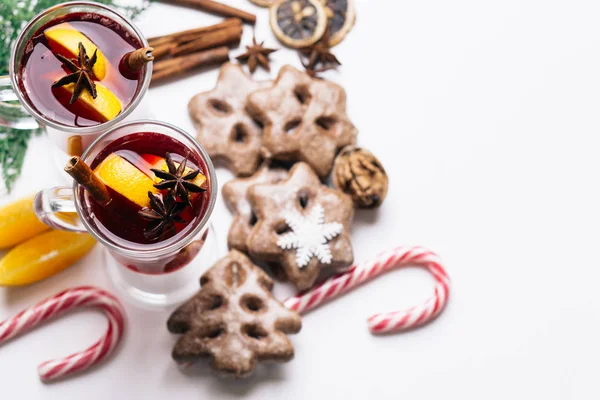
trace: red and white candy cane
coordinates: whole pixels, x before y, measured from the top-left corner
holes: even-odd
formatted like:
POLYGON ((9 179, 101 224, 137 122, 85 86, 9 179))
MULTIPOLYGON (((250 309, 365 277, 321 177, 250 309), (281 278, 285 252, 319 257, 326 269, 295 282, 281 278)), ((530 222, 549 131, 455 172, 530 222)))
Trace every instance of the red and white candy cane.
POLYGON ((105 359, 116 347, 122 336, 125 322, 123 308, 119 301, 111 294, 98 288, 87 286, 83 286, 65 290, 21 312, 12 318, 0 322, 0 345, 16 336, 29 330, 35 326, 74 308, 91 307, 101 309, 106 315, 108 319, 108 328, 103 337, 86 350, 73 354, 61 359, 46 361, 38 366, 38 373, 42 381, 47 382, 67 376, 87 369, 105 359))
POLYGON ((387 313, 375 314, 368 318, 368 328, 373 333, 384 333, 409 329, 424 324, 437 316, 447 303, 449 294, 449 278, 438 257, 435 253, 421 247, 399 247, 384 252, 373 260, 352 267, 347 271, 323 282, 314 288, 290 298, 283 302, 285 306, 302 314, 331 299, 336 297, 369 280, 385 272, 395 268, 406 266, 420 266, 426 268, 435 278, 434 294, 422 304, 405 310, 387 313))

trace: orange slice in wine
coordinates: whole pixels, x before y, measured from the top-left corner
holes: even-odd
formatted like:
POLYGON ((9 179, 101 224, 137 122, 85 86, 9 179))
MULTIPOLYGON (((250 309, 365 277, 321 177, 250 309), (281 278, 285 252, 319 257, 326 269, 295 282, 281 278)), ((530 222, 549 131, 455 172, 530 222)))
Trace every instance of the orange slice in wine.
POLYGON ((149 207, 149 203, 148 192, 157 193, 158 189, 154 188, 154 181, 135 166, 121 156, 114 154, 110 154, 94 171, 99 178, 109 187, 134 203, 141 207, 149 207))
POLYGON ((60 54, 69 58, 77 58, 79 52, 78 45, 81 41, 86 51, 86 53, 90 59, 97 49, 97 60, 92 69, 96 78, 100 80, 105 79, 107 62, 104 55, 98 47, 86 36, 68 23, 61 23, 45 30, 44 34, 48 42, 50 49, 56 54, 60 54))
MULTIPOLYGON (((143 154, 142 157, 145 160, 155 169, 159 169, 164 171, 168 171, 168 167, 165 158, 150 154, 143 154)), ((207 179, 205 175, 199 173, 193 181, 193 183, 200 187, 205 183, 207 179)), ((161 181, 161 179, 157 177, 152 173, 152 176, 155 182, 157 183, 161 181)), ((193 171, 191 168, 187 167, 185 173, 187 174, 193 171)), ((176 167, 180 167, 178 162, 174 162, 176 167)))
POLYGON ((72 95, 75 87, 75 83, 71 83, 64 86, 56 87, 52 89, 59 102, 76 115, 101 123, 114 119, 121 111, 122 107, 120 100, 105 86, 95 81, 97 97, 94 99, 86 88, 83 90, 73 105, 69 104, 72 95))

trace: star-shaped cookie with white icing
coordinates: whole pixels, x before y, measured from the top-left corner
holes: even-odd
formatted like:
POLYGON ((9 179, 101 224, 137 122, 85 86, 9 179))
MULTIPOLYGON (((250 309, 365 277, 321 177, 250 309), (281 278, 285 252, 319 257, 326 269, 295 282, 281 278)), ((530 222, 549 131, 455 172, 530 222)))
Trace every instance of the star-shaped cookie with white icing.
POLYGON ((308 164, 301 162, 294 165, 285 181, 273 184, 256 184, 248 190, 248 199, 257 219, 247 240, 247 247, 251 256, 256 259, 280 265, 288 278, 298 289, 304 290, 313 286, 323 268, 341 269, 352 264, 353 254, 349 231, 354 212, 351 199, 345 194, 321 184, 319 178, 308 164))

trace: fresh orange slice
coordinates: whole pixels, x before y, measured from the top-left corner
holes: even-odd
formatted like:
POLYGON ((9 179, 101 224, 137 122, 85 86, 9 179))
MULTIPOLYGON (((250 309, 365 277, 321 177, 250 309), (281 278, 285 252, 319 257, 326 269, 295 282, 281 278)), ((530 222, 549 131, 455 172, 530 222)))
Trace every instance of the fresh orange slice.
POLYGON ((154 188, 154 181, 135 166, 121 156, 115 154, 111 154, 98 166, 94 170, 98 177, 109 187, 141 207, 148 207, 149 203, 148 192, 158 193, 158 189, 154 188))
POLYGON ((10 250, 0 262, 0 285, 11 286, 19 286, 33 283, 51 276, 61 271, 77 261, 90 251, 96 242, 89 234, 80 234, 55 230, 34 237, 10 250))
MULTIPOLYGON (((165 158, 150 154, 143 154, 142 158, 152 165, 152 168, 156 169, 160 169, 164 171, 168 171, 168 167, 165 158)), ((199 173, 195 179, 194 179, 193 183, 200 187, 205 183, 207 179, 205 175, 199 173)), ((152 179, 153 177, 155 183, 161 182, 161 179, 152 174, 152 179)), ((193 171, 191 168, 187 167, 185 173, 187 174, 193 171)), ((179 163, 175 162, 176 167, 179 167, 179 163)))
POLYGON ((95 83, 97 93, 97 97, 94 99, 86 88, 83 90, 73 105, 68 104, 75 88, 75 83, 71 83, 64 86, 53 88, 53 92, 60 103, 72 111, 75 115, 79 115, 98 122, 105 122, 113 119, 120 113, 122 108, 120 100, 105 86, 98 82, 95 83))
POLYGON ((99 81, 105 78, 107 61, 103 54, 92 41, 83 34, 68 23, 61 23, 45 30, 44 34, 48 42, 50 49, 55 53, 71 58, 77 58, 79 52, 78 45, 81 41, 86 51, 86 54, 91 58, 94 52, 97 51, 97 60, 92 69, 95 76, 99 81))
POLYGON ((33 207, 33 202, 34 196, 29 196, 0 207, 0 249, 4 249, 13 246, 26 240, 44 231, 50 228, 39 221, 35 215, 33 207))

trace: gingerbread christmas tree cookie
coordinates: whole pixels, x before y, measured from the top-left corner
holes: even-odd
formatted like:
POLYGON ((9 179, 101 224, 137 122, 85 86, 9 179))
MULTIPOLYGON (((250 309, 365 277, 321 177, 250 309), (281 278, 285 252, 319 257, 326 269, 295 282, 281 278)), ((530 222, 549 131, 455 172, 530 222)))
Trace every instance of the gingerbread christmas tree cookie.
POLYGON ((191 99, 188 106, 189 113, 197 126, 197 137, 199 141, 206 149, 213 160, 222 161, 238 176, 244 176, 251 175, 259 166, 263 132, 261 126, 249 116, 245 109, 247 96, 253 91, 270 87, 272 82, 262 81, 255 81, 237 64, 226 63, 221 67, 216 88, 210 91, 198 94, 191 99))
POLYGON ((247 198, 248 189, 254 185, 260 183, 275 183, 283 180, 287 177, 288 173, 285 169, 279 168, 271 168, 265 164, 259 168, 259 170, 250 177, 234 179, 226 183, 223 187, 222 192, 224 200, 229 209, 234 213, 233 221, 228 234, 228 247, 244 252, 247 252, 246 242, 253 225, 256 223, 256 217, 253 212, 247 198))
POLYGON ((248 238, 247 245, 250 255, 256 259, 279 264, 288 278, 298 289, 303 290, 311 287, 317 279, 321 269, 329 267, 338 269, 349 266, 353 261, 353 254, 349 231, 354 212, 352 201, 347 195, 323 185, 308 164, 300 162, 294 165, 285 181, 273 184, 256 184, 249 189, 248 198, 257 218, 256 222, 248 238))
POLYGON ((258 361, 288 361, 293 358, 294 350, 286 334, 299 332, 301 328, 301 319, 297 313, 286 308, 271 295, 273 281, 244 255, 236 250, 232 250, 201 277, 201 291, 172 314, 167 323, 170 332, 184 334, 174 346, 172 356, 176 361, 188 362, 207 357, 211 358, 213 366, 218 371, 240 377, 250 374, 258 361))
POLYGON ((287 65, 281 69, 272 88, 255 91, 248 96, 247 111, 264 125, 263 143, 266 156, 285 161, 303 161, 309 164, 321 178, 326 177, 331 170, 335 156, 342 147, 355 142, 357 131, 346 114, 346 95, 343 87, 331 82, 312 78, 307 74, 287 65))

